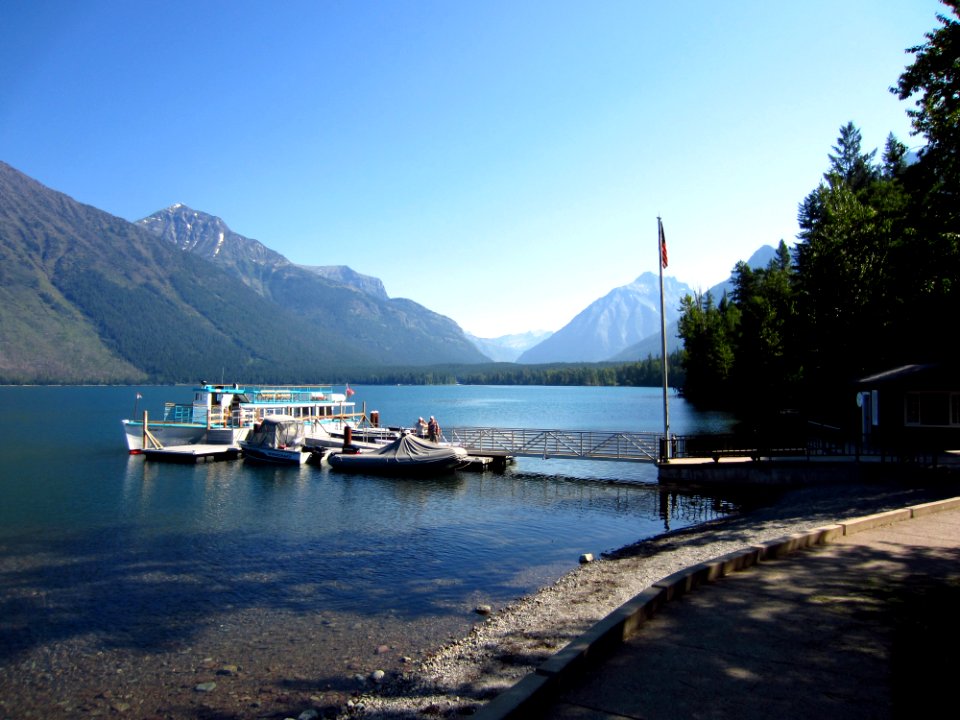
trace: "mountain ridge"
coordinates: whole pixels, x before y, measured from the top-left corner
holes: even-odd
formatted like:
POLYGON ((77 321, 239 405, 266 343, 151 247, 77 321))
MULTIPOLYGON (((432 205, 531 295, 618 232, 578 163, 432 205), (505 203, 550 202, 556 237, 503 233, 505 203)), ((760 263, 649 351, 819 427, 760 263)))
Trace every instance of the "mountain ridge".
MULTIPOLYGON (((518 363, 537 364, 559 362, 602 362, 654 332, 659 332, 660 323, 659 292, 659 276, 651 272, 645 272, 632 282, 613 289, 586 307, 565 326, 542 342, 520 355, 518 363)), ((680 299, 692 291, 689 286, 672 277, 664 277, 665 304, 669 321, 678 318, 680 299)))
MULTIPOLYGON (((407 299, 390 299, 382 282, 345 266, 297 265, 260 242, 233 232, 222 219, 178 203, 133 224, 51 189, 0 161, 0 382, 99 382, 186 381, 200 374, 219 376, 229 365, 244 379, 316 373, 317 364, 330 368, 406 366, 517 360, 524 363, 626 361, 659 352, 659 306, 655 274, 648 272, 591 304, 563 329, 530 347, 532 332, 488 340, 465 334, 454 321, 407 299), (171 358, 160 339, 175 345, 191 333, 201 339, 202 351, 188 346, 171 358), (564 343, 577 347, 579 356, 537 358, 537 352, 564 343), (646 337, 623 347, 635 334, 650 329, 646 337), (577 323, 593 334, 576 336, 577 323), (289 362, 291 353, 310 361, 289 362), (656 339, 654 352, 641 351, 656 339)), ((669 276, 665 280, 668 314, 679 306, 679 296, 693 290, 669 276)), ((753 268, 764 264, 761 254, 775 251, 766 245, 747 261, 753 268)), ((732 286, 728 280, 710 289, 715 295, 732 286)))
MULTIPOLYGON (((0 383, 191 382, 200 376, 219 377, 225 374, 249 382, 326 381, 353 368, 485 360, 453 321, 406 300, 382 302, 359 289, 325 279, 314 271, 296 266, 264 246, 247 245, 228 262, 210 262, 191 248, 159 240, 155 233, 53 190, 0 161, 0 383), (243 268, 253 269, 246 282, 237 280, 243 268), (334 303, 326 312, 316 306, 321 299, 334 303), (282 293, 289 293, 295 302, 287 302, 282 293)), ((212 219, 211 226, 224 241, 233 237, 212 219)), ((222 243, 218 256, 228 258, 222 243)))
POLYGON ((260 295, 294 311, 331 332, 339 331, 337 324, 348 325, 351 340, 380 365, 422 365, 438 363, 478 363, 488 359, 467 339, 462 330, 452 319, 434 312, 411 300, 389 298, 380 281, 343 266, 305 266, 296 264, 258 241, 234 232, 218 217, 178 204, 136 222, 159 238, 189 252, 197 253, 228 271, 260 295))

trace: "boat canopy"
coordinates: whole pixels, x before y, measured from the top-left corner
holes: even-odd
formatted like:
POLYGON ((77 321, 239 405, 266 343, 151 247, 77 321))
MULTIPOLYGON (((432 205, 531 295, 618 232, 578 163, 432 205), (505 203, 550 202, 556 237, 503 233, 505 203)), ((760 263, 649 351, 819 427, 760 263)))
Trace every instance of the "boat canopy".
POLYGON ((249 436, 246 441, 248 445, 256 447, 284 448, 302 444, 304 439, 304 429, 303 422, 288 416, 275 415, 264 418, 249 436))

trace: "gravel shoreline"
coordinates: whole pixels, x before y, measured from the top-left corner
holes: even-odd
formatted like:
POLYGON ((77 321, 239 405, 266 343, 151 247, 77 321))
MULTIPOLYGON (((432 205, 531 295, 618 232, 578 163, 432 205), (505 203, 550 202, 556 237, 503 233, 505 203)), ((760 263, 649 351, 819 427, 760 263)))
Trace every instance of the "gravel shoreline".
POLYGON ((570 572, 551 585, 511 603, 476 626, 467 636, 449 643, 428 655, 420 664, 401 674, 385 677, 377 688, 350 700, 339 717, 390 720, 469 715, 499 693, 507 689, 601 619, 654 582, 681 569, 756 543, 803 531, 841 520, 956 495, 959 487, 954 479, 938 479, 926 488, 911 488, 898 484, 809 487, 787 492, 771 506, 740 516, 718 520, 692 530, 677 531, 629 546, 570 572))

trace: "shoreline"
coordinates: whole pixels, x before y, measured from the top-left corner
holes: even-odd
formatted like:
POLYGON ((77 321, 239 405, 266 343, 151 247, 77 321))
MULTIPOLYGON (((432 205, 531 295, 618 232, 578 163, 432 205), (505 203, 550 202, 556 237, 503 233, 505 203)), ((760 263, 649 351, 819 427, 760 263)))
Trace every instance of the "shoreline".
POLYGON ((789 490, 769 506, 740 515, 711 521, 710 525, 672 531, 605 554, 600 560, 580 566, 535 592, 515 600, 479 623, 467 635, 433 650, 417 667, 393 676, 349 701, 338 718, 409 720, 422 717, 472 714, 488 701, 509 688, 612 611, 661 578, 686 568, 755 543, 767 541, 839 520, 955 495, 959 483, 952 478, 916 488, 894 483, 805 487, 789 490))

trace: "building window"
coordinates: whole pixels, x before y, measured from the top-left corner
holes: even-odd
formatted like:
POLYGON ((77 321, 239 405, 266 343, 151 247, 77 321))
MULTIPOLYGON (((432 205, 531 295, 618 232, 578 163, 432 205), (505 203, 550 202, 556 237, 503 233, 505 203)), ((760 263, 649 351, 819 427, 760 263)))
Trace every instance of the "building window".
POLYGON ((930 426, 943 427, 960 425, 960 393, 934 392, 912 392, 905 395, 905 424, 909 426, 930 426))

